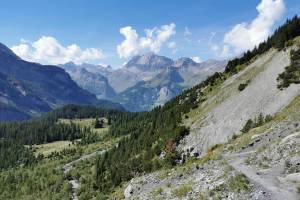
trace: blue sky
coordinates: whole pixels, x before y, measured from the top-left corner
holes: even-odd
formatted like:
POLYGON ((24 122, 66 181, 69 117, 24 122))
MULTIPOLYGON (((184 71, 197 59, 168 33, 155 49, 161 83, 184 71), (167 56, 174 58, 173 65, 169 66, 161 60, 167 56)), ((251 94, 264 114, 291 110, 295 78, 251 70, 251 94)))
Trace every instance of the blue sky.
MULTIPOLYGON (((289 17, 300 13, 300 5, 299 0, 186 0, 182 1, 166 0, 153 0, 149 1, 133 0, 103 0, 99 1, 93 0, 86 1, 80 0, 35 0, 17 1, 13 0, 5 1, 0 0, 0 41, 18 52, 24 59, 53 64, 73 60, 78 63, 84 62, 109 64, 115 67, 120 66, 134 55, 152 50, 159 54, 167 56, 175 59, 184 56, 204 60, 215 58, 220 59, 236 55, 242 51, 237 45, 241 45, 245 48, 251 48, 254 41, 258 41, 266 35, 254 36, 250 35, 257 30, 249 25, 259 16, 256 7, 264 1, 268 7, 269 3, 283 3, 284 9, 278 4, 274 12, 283 12, 278 15, 273 13, 272 17, 262 24, 268 26, 263 32, 273 30, 289 17), (127 35, 138 34, 137 38, 128 41, 123 44, 125 35, 120 34, 120 29, 131 26, 125 30, 127 35), (251 44, 245 44, 240 41, 230 42, 240 33, 244 33, 248 36, 240 40, 253 40, 251 44), (145 29, 149 29, 153 36, 146 37, 145 29), (234 26, 244 23, 240 29, 233 31, 234 26), (50 52, 44 52, 51 48, 50 52), (77 45, 70 47, 73 43, 77 45), (120 46, 118 51, 116 46, 120 46), (162 37, 158 36, 161 32, 162 37)), ((263 8, 263 12, 273 12, 271 8, 263 8)))

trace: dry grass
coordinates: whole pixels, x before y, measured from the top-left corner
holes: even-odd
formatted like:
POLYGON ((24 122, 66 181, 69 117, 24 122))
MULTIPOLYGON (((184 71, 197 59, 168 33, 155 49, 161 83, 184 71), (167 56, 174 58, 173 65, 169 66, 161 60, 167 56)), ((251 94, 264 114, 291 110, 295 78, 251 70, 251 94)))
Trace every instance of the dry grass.
POLYGON ((46 156, 52 153, 53 152, 59 152, 65 149, 68 149, 76 146, 69 141, 57 141, 55 142, 47 143, 45 144, 35 145, 32 147, 36 148, 37 153, 44 154, 42 155, 46 156))

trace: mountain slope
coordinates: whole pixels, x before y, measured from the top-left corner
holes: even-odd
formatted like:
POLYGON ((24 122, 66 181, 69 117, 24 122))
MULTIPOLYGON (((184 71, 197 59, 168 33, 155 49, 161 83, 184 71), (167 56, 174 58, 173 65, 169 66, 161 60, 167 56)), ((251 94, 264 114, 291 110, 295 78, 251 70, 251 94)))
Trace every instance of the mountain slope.
POLYGON ((81 87, 86 90, 96 95, 98 99, 104 99, 115 100, 117 95, 113 88, 109 85, 107 78, 103 76, 98 73, 97 74, 89 72, 85 68, 81 68, 72 73, 71 74, 72 79, 81 87))
POLYGON ((195 63, 192 59, 188 58, 181 58, 174 63, 174 65, 166 67, 150 80, 142 81, 134 86, 127 89, 119 95, 119 102, 127 109, 131 111, 144 111, 149 110, 156 106, 162 105, 172 98, 179 94, 183 91, 197 84, 213 73, 224 70, 224 66, 226 65, 227 61, 211 61, 200 63, 195 63))
POLYGON ((185 149, 193 147, 195 152, 201 153, 206 151, 212 145, 225 142, 235 134, 239 132, 248 119, 252 119, 256 117, 261 113, 264 115, 273 115, 290 103, 296 96, 300 94, 300 87, 297 85, 292 85, 284 91, 277 88, 278 83, 277 80, 278 75, 284 71, 284 68, 290 64, 290 55, 291 47, 284 51, 271 50, 257 59, 238 74, 227 79, 211 96, 207 97, 209 100, 201 105, 191 116, 199 110, 201 110, 201 117, 196 115, 187 121, 191 128, 191 133, 183 143, 186 143, 185 149), (246 88, 242 91, 238 90, 239 85, 247 83, 246 88))
POLYGON ((166 70, 160 73, 152 79, 148 81, 142 81, 134 86, 119 94, 120 102, 127 109, 133 111, 143 111, 150 110, 156 106, 162 105, 173 97, 177 95, 183 91, 183 87, 180 85, 184 81, 177 71, 172 67, 168 67, 166 70))
POLYGON ((206 62, 198 63, 189 58, 181 58, 176 61, 166 57, 157 55, 153 53, 149 53, 133 57, 128 63, 121 68, 114 70, 108 67, 104 67, 99 65, 92 65, 88 64, 76 65, 72 63, 68 63, 60 66, 68 71, 71 76, 81 87, 102 98, 117 101, 125 106, 129 111, 142 111, 149 110, 158 105, 162 105, 167 101, 174 97, 186 89, 192 87, 214 73, 224 70, 227 61, 222 61, 210 60, 206 62), (180 79, 180 83, 172 79, 172 77, 176 77, 180 79), (104 81, 105 77, 108 81, 104 81))
MULTIPOLYGON (((11 110, 18 110, 23 113, 25 113, 24 116, 35 116, 40 114, 38 113, 49 111, 49 110, 58 106, 71 103, 78 104, 90 104, 110 107, 121 108, 116 104, 105 101, 97 100, 94 95, 78 87, 77 85, 63 69, 55 66, 42 65, 35 63, 26 62, 18 57, 8 48, 2 44, 0 46, 0 66, 1 80, 3 83, 1 93, 1 104, 5 105, 6 109, 11 108, 11 110)), ((14 117, 8 114, 8 120, 13 119, 19 119, 19 116, 14 117)))
POLYGON ((185 83, 184 83, 187 88, 189 88, 193 86, 198 84, 203 81, 209 76, 215 73, 216 72, 222 72, 227 64, 227 60, 222 61, 214 60, 209 60, 204 62, 198 63, 194 62, 192 59, 188 58, 181 58, 176 61, 174 65, 178 70, 179 74, 181 75, 184 80, 185 83))
POLYGON ((139 55, 132 58, 124 67, 125 68, 129 69, 132 71, 151 72, 162 70, 164 70, 166 67, 171 66, 175 63, 174 62, 172 59, 162 56, 160 56, 150 52, 150 53, 145 54, 143 55, 139 55))

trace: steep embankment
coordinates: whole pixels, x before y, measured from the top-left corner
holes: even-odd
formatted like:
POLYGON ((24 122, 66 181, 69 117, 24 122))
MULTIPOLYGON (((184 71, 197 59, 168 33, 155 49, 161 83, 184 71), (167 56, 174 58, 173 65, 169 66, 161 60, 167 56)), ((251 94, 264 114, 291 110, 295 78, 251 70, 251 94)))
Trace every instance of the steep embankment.
POLYGON ((299 199, 300 181, 300 142, 299 138, 300 110, 300 85, 293 84, 283 90, 277 88, 278 83, 276 79, 290 63, 290 50, 298 47, 294 46, 285 50, 279 51, 272 49, 266 53, 252 60, 250 64, 239 67, 244 68, 237 74, 228 78, 224 83, 213 86, 208 92, 202 91, 206 96, 206 100, 198 108, 191 111, 185 118, 185 124, 191 127, 191 133, 180 144, 179 149, 183 149, 186 156, 198 156, 198 153, 202 153, 201 159, 187 158, 185 163, 169 170, 162 170, 132 179, 124 189, 124 195, 126 199, 134 199, 138 198, 155 199, 210 199, 299 199), (259 126, 243 133, 240 131, 249 119, 257 119, 261 112, 264 117, 269 114, 273 116, 268 120, 263 121, 259 126), (244 89, 239 90, 239 84, 247 84, 244 89))
POLYGON ((284 71, 284 68, 290 64, 290 52, 292 48, 287 49, 279 52, 273 49, 256 59, 240 73, 229 78, 213 92, 208 96, 208 100, 190 114, 191 118, 185 122, 191 127, 191 133, 182 143, 181 148, 186 150, 194 147, 194 152, 203 153, 211 146, 228 141, 234 134, 238 134, 247 121, 256 117, 261 113, 264 115, 273 115, 290 103, 300 92, 300 87, 297 85, 292 85, 283 91, 277 88, 278 83, 277 80, 278 74, 284 71), (239 85, 247 83, 246 88, 240 92, 238 88, 239 85))

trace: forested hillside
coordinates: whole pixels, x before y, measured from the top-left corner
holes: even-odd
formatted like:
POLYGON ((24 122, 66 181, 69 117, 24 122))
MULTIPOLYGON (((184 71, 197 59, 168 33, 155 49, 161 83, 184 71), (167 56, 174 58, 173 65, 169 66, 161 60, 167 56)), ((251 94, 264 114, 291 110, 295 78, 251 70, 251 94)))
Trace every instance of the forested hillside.
POLYGON ((88 106, 83 106, 69 105, 51 112, 40 118, 21 122, 4 122, 0 123, 0 128, 1 148, 0 157, 3 158, 1 162, 0 169, 23 164, 29 164, 36 161, 31 148, 25 148, 24 145, 34 145, 66 140, 73 141, 92 134, 91 129, 83 128, 73 123, 69 124, 58 123, 58 120, 62 118, 67 119, 94 117, 104 117, 109 118, 112 123, 119 123, 119 121, 131 114, 115 110, 109 110, 88 106), (8 158, 10 159, 3 159, 8 158))

